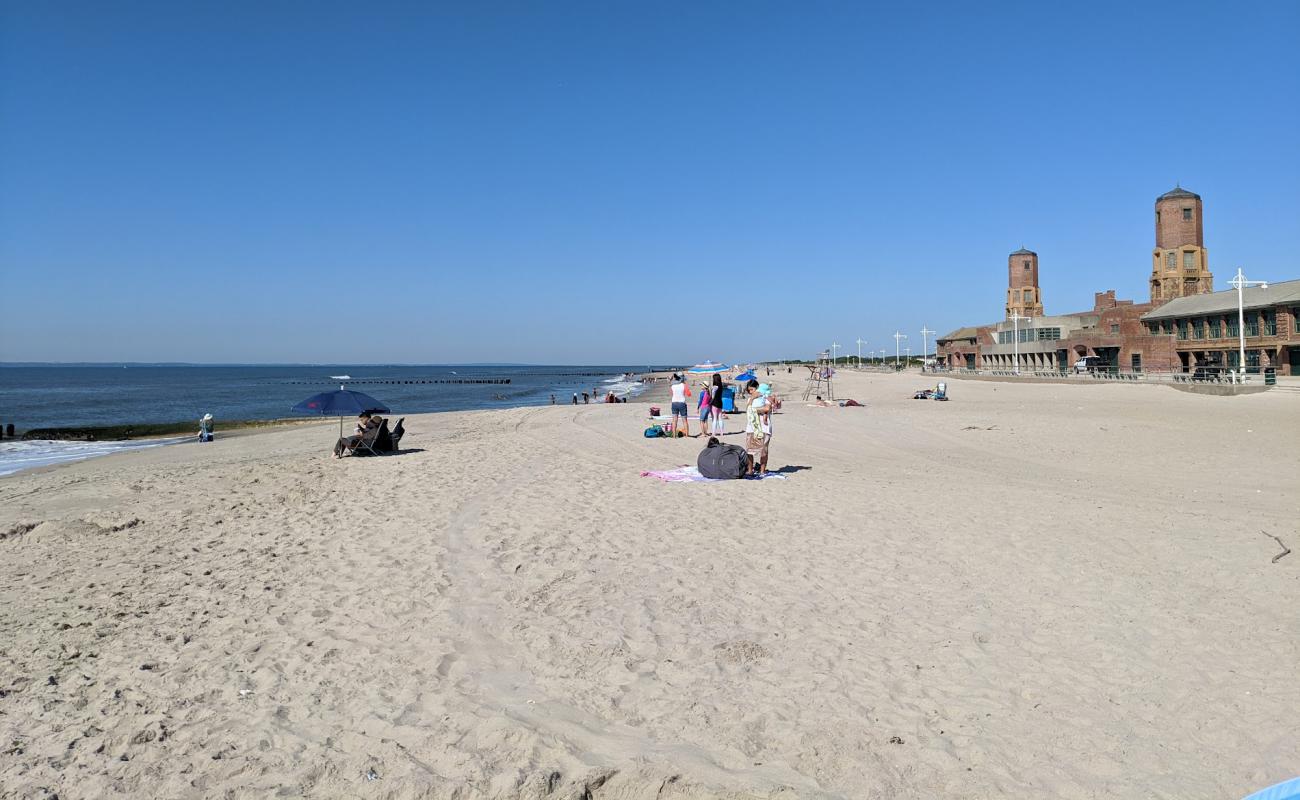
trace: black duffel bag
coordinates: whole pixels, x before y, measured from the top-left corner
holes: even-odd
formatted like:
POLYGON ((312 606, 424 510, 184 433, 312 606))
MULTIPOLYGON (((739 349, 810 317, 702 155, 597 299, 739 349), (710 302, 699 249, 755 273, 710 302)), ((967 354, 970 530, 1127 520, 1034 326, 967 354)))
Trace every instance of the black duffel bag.
POLYGON ((715 479, 737 479, 745 477, 750 471, 752 462, 748 453, 740 446, 720 443, 717 438, 710 438, 706 447, 699 455, 697 461, 697 467, 703 477, 715 479))

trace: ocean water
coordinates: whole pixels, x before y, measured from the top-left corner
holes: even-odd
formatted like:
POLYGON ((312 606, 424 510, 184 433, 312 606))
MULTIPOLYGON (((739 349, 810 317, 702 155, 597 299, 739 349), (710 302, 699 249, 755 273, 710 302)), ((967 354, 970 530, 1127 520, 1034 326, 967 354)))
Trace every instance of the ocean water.
MULTIPOLYGON (((362 365, 290 366, 189 366, 99 365, 91 366, 0 366, 0 425, 14 424, 19 432, 38 428, 194 421, 196 430, 200 416, 213 413, 219 434, 222 420, 269 419, 297 416, 289 409, 312 394, 339 388, 340 383, 373 396, 399 415, 414 413, 550 404, 553 395, 558 403, 571 403, 573 394, 594 391, 602 397, 611 390, 621 397, 638 394, 642 384, 625 376, 650 370, 647 365, 579 366, 403 366, 362 365), (344 382, 328 377, 347 374, 351 379, 344 382), (510 383, 454 383, 489 380, 510 383)), ((90 457, 126 448, 138 448, 149 443, 87 443, 16 441, 0 440, 0 475, 32 467, 90 457)))

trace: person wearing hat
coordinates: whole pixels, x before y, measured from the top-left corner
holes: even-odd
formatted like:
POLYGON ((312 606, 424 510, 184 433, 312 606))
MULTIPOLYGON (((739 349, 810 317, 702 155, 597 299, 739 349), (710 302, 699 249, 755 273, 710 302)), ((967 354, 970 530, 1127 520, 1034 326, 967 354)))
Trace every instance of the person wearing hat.
POLYGON ((200 429, 198 438, 199 442, 211 442, 213 439, 213 431, 214 427, 213 416, 210 412, 205 414, 200 421, 200 429))

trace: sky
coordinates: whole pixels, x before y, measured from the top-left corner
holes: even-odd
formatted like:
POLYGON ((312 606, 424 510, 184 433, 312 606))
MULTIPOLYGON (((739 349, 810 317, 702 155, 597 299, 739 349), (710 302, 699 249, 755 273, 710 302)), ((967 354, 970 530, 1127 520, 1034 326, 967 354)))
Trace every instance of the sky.
POLYGON ((1250 279, 1300 279, 1300 2, 1203 3, 501 2, 0 2, 0 361, 131 361, 365 363, 499 362, 625 364, 806 358, 832 345, 893 352, 896 330, 919 353, 922 327, 941 332, 1002 318, 1008 252, 1024 246, 1037 251, 1047 313, 1087 310, 1098 290, 1146 301, 1156 196, 1180 184, 1204 197, 1206 246, 1218 289, 1242 266, 1250 279))

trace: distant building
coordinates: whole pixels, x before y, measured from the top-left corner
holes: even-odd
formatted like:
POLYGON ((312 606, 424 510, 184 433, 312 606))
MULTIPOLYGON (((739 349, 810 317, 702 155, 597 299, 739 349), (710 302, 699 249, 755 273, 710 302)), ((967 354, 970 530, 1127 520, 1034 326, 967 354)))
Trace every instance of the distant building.
MULTIPOLYGON (((1192 371, 1199 366, 1238 367, 1237 290, 1215 292, 1203 238, 1203 210, 1200 196, 1178 186, 1155 200, 1155 236, 1150 284, 1151 301, 1142 304, 1117 299, 1114 290, 1096 293, 1092 310, 1054 316, 1045 316, 1038 278, 1038 254, 1023 248, 1010 254, 1008 262, 1008 286, 1004 321, 961 328, 936 339, 937 360, 951 369, 1017 369, 1024 371, 1064 371, 1084 357, 1095 357, 1101 367, 1124 371, 1192 371)), ((1246 368, 1277 367, 1280 374, 1300 375, 1300 280, 1246 290, 1246 368)))
POLYGON ((1204 247, 1202 201, 1199 195, 1177 187, 1156 199, 1155 208, 1156 245, 1154 249, 1150 289, 1151 303, 1156 304, 1178 298, 1213 292, 1213 277, 1208 268, 1208 253, 1204 247))
POLYGON ((1043 308, 1038 278, 1038 255, 1032 251, 1022 248, 1011 253, 1008 258, 1008 288, 1006 308, 1006 318, 1011 320, 1014 314, 1021 316, 1042 316, 1043 308))

